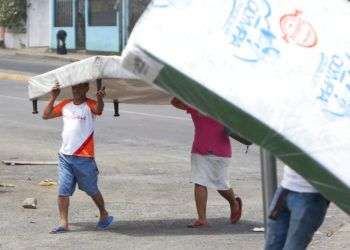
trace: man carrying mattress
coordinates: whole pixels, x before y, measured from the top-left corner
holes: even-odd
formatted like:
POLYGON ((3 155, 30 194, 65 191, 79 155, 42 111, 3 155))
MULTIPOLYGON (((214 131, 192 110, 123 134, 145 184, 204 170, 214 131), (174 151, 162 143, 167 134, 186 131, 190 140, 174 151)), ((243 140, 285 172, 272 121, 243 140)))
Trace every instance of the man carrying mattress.
POLYGON ((241 218, 242 210, 242 202, 240 198, 235 196, 230 184, 229 171, 228 169, 231 155, 231 147, 229 137, 225 131, 225 127, 215 120, 207 116, 188 106, 176 98, 172 98, 171 104, 178 109, 186 110, 191 115, 195 128, 195 135, 192 148, 191 161, 191 182, 195 185, 194 190, 196 206, 197 207, 198 219, 187 227, 196 228, 209 226, 206 217, 207 187, 216 189, 220 195, 229 202, 231 212, 230 217, 230 223, 235 224, 241 218))
POLYGON ((95 117, 102 114, 104 105, 103 98, 105 94, 104 88, 96 93, 97 102, 86 97, 89 87, 89 83, 83 83, 72 87, 73 99, 68 99, 61 101, 58 105, 54 106, 55 101, 60 92, 59 84, 52 89, 50 100, 43 113, 43 119, 50 119, 63 116, 63 128, 62 137, 63 141, 59 153, 58 179, 59 179, 58 203, 60 222, 59 226, 52 229, 51 233, 62 233, 68 231, 68 217, 69 197, 73 195, 76 185, 90 196, 97 206, 100 212, 100 219, 97 225, 97 229, 107 229, 113 221, 113 217, 109 215, 105 208, 104 200, 97 186, 98 170, 94 158, 94 140, 93 138, 95 117))

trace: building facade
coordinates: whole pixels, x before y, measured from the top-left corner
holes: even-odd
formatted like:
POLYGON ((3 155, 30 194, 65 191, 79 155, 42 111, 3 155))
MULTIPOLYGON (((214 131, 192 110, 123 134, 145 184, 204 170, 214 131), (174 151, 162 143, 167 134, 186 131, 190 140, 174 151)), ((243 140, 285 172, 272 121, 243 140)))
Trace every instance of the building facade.
POLYGON ((126 44, 129 34, 140 16, 151 0, 28 0, 28 4, 26 30, 26 34, 14 34, 8 31, 5 36, 5 45, 10 48, 33 47, 48 47, 54 50, 57 46, 57 32, 63 30, 67 33, 66 46, 68 50, 85 50, 91 52, 97 52, 120 53, 126 44))
POLYGON ((121 52, 120 31, 122 28, 121 9, 120 7, 121 1, 115 0, 50 0, 51 20, 51 37, 50 48, 56 48, 57 44, 56 34, 60 30, 66 31, 67 35, 66 45, 68 49, 77 50, 112 52, 121 52))

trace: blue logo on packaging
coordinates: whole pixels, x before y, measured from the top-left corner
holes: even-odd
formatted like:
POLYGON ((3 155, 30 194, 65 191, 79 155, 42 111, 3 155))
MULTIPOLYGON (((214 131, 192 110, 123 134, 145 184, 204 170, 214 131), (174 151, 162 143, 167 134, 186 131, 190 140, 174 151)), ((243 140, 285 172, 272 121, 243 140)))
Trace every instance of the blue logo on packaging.
POLYGON ((325 114, 329 115, 334 118, 345 117, 350 117, 350 53, 344 53, 342 54, 334 54, 330 56, 326 56, 325 54, 321 54, 321 61, 319 66, 314 77, 314 81, 321 86, 318 94, 316 98, 321 103, 322 110, 325 114))
POLYGON ((265 0, 233 0, 233 6, 225 25, 225 33, 229 40, 229 43, 235 47, 235 56, 240 59, 247 62, 274 61, 279 56, 280 52, 274 45, 274 41, 276 37, 273 33, 270 26, 269 19, 271 15, 271 8, 269 2, 265 0))

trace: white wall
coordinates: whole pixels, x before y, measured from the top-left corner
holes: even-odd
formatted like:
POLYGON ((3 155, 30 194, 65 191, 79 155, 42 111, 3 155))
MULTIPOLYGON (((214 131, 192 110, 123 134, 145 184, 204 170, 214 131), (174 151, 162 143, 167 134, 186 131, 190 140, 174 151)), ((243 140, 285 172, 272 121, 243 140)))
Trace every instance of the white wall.
POLYGON ((15 49, 23 48, 28 46, 28 42, 27 35, 24 33, 16 34, 18 33, 9 33, 7 30, 5 33, 5 46, 6 48, 15 49))
POLYGON ((34 47, 49 46, 50 42, 50 7, 49 0, 29 0, 28 2, 30 5, 27 12, 27 27, 28 41, 29 47, 34 47))

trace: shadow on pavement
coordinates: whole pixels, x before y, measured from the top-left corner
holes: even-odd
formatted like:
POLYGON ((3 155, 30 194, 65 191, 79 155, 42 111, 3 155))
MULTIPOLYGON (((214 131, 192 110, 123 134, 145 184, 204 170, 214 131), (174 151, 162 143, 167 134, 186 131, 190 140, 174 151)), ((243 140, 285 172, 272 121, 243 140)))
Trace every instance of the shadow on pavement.
MULTIPOLYGON (((238 223, 233 225, 228 223, 228 218, 214 218, 212 219, 208 219, 210 226, 206 228, 196 229, 186 227, 189 223, 193 222, 189 219, 159 220, 123 221, 117 221, 107 230, 111 232, 133 236, 147 236, 162 235, 166 236, 191 235, 213 235, 236 234, 258 234, 252 230, 256 227, 263 227, 263 223, 245 220, 242 220, 238 223)), ((88 222, 79 222, 70 224, 73 226, 72 231, 73 232, 92 231, 96 231, 96 223, 88 222)))

